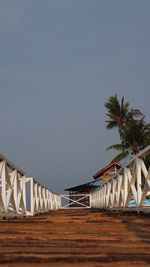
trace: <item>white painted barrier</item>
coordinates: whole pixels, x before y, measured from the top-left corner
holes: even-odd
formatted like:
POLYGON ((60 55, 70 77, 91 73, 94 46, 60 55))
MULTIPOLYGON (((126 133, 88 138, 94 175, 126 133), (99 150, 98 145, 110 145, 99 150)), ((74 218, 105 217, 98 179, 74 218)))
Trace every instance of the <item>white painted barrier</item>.
POLYGON ((123 168, 118 171, 117 175, 113 177, 109 180, 101 185, 99 189, 91 194, 91 207, 94 208, 129 208, 129 209, 134 207, 137 208, 150 207, 150 167, 146 168, 145 161, 149 155, 150 159, 150 145, 144 149, 124 166, 123 168))
POLYGON ((25 173, 13 164, 0 153, 0 217, 6 217, 25 216, 29 215, 32 216, 38 213, 47 212, 51 210, 55 210, 60 208, 61 203, 61 199, 60 195, 55 193, 48 188, 43 186, 32 177, 27 177, 25 173))

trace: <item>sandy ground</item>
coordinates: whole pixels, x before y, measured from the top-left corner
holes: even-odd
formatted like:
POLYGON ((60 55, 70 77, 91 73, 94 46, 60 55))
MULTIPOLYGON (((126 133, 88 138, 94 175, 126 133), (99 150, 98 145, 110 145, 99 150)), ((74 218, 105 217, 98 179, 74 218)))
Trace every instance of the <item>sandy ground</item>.
POLYGON ((150 215, 140 215, 128 213, 118 213, 102 212, 94 210, 84 209, 76 210, 62 210, 29 218, 2 220, 0 222, 0 265, 7 267, 20 267, 30 267, 53 266, 67 267, 71 266, 76 267, 82 266, 85 267, 128 266, 138 266, 142 267, 146 266, 150 266, 150 215))

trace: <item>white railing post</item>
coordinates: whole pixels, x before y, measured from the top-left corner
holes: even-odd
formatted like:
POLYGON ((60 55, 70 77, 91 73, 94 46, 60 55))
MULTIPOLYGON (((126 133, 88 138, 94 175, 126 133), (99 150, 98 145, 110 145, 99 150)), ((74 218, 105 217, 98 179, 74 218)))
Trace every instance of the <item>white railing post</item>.
POLYGON ((4 160, 1 164, 1 177, 2 193, 1 193, 3 204, 3 208, 2 212, 5 213, 6 213, 7 206, 6 195, 6 181, 7 183, 6 179, 8 178, 8 174, 6 172, 6 163, 4 160))
POLYGON ((137 205, 139 208, 141 199, 142 193, 142 189, 141 188, 142 184, 141 173, 141 168, 139 163, 137 159, 136 162, 136 172, 137 180, 136 178, 137 184, 137 205))
POLYGON ((32 177, 30 179, 30 207, 31 215, 35 215, 34 214, 35 209, 34 211, 35 204, 35 200, 34 191, 34 181, 32 177))

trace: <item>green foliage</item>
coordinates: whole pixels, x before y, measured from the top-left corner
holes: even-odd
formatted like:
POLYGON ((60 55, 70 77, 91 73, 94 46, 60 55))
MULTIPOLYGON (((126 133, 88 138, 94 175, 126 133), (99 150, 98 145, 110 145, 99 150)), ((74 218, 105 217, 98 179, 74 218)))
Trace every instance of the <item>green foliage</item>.
POLYGON ((117 160, 121 160, 127 156, 131 154, 136 154, 142 149, 148 145, 150 144, 150 124, 145 122, 143 113, 138 109, 136 109, 130 108, 129 102, 125 102, 123 96, 120 102, 119 101, 117 96, 115 93, 115 96, 111 96, 105 104, 106 109, 107 107, 107 111, 106 115, 107 117, 106 124, 106 128, 109 129, 118 128, 121 143, 109 146, 107 150, 111 149, 115 149, 119 151, 120 153, 114 158, 117 160))
POLYGON ((106 113, 107 117, 106 126, 107 129, 111 129, 115 127, 118 127, 120 130, 125 127, 128 121, 134 119, 134 117, 137 117, 143 115, 138 109, 129 109, 129 102, 124 102, 124 97, 122 97, 121 102, 120 104, 116 94, 114 95, 116 96, 111 96, 108 101, 105 104, 106 109, 107 107, 108 113, 106 113))

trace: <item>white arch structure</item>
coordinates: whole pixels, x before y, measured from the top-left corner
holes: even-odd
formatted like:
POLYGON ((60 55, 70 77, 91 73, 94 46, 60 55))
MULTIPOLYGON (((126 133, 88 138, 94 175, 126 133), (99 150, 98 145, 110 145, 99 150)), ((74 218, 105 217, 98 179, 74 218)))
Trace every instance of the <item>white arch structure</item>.
POLYGON ((61 198, 59 194, 55 193, 50 189, 40 184, 35 178, 31 177, 27 177, 25 173, 20 169, 12 163, 5 157, 0 153, 0 217, 6 217, 13 216, 11 217, 24 216, 32 216, 38 213, 47 212, 51 210, 56 210, 60 208, 61 202, 61 198))
POLYGON ((117 175, 113 177, 108 181, 102 184, 99 189, 91 194, 91 208, 113 208, 117 209, 118 208, 123 210, 125 209, 129 209, 133 208, 138 209, 143 208, 145 209, 150 207, 150 166, 146 167, 145 163, 149 156, 149 162, 150 160, 150 145, 144 149, 126 164, 125 164, 123 168, 118 171, 117 175))

